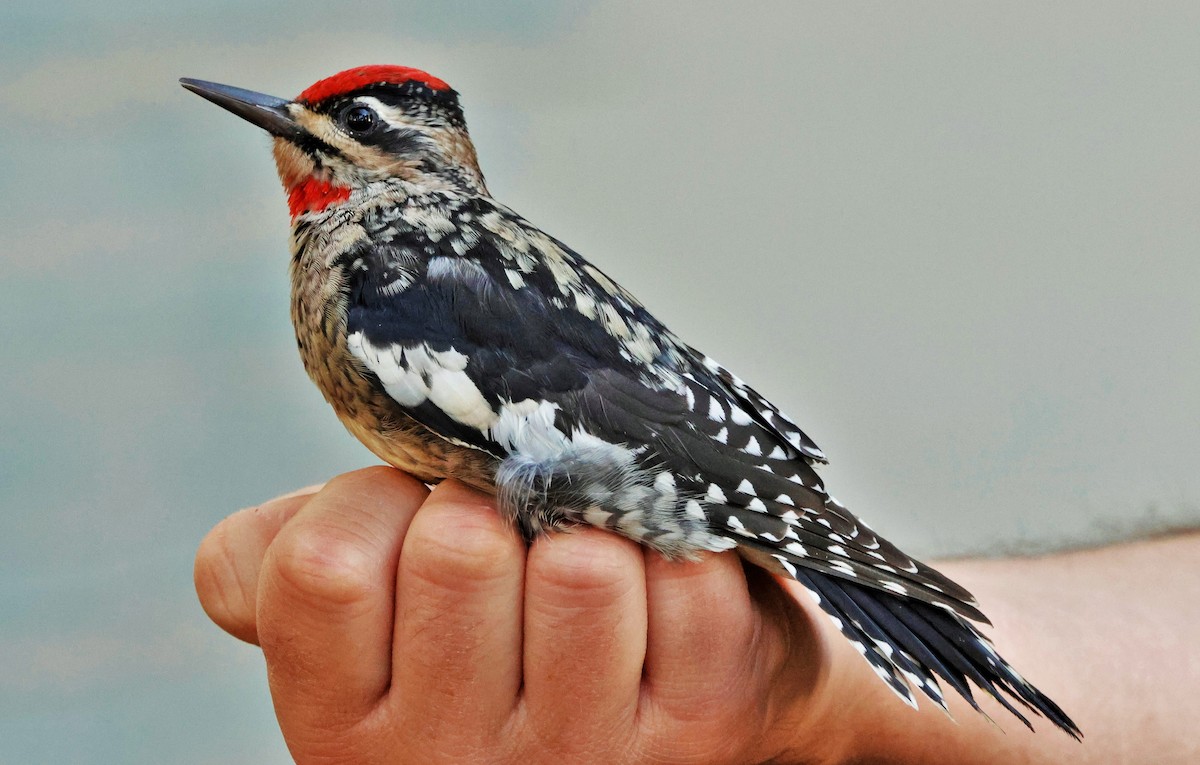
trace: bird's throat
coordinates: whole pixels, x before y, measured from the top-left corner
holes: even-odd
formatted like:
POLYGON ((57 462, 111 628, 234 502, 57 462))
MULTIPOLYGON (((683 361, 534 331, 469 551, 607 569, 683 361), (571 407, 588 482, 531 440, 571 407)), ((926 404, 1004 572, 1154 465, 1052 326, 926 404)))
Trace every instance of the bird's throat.
POLYGON ((346 201, 350 195, 350 188, 341 186, 337 186, 327 181, 310 177, 288 188, 288 202, 290 215, 293 219, 306 212, 319 212, 334 204, 346 201))
POLYGON ((293 219, 305 213, 320 212, 332 205, 346 201, 351 193, 348 187, 336 185, 320 177, 328 174, 320 171, 313 158, 291 141, 281 138, 275 138, 273 152, 280 178, 288 195, 289 212, 293 219))

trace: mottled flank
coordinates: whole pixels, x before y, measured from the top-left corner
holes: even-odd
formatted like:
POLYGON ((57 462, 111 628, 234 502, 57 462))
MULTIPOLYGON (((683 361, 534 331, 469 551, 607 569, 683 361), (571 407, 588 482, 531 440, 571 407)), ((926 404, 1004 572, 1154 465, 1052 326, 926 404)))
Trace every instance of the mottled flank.
POLYGON ((321 82, 288 108, 297 128, 276 131, 276 155, 286 188, 345 188, 333 200, 300 206, 293 221, 293 316, 305 367, 351 431, 387 461, 428 481, 453 476, 496 494, 501 511, 528 537, 574 523, 604 527, 676 558, 733 548, 756 565, 799 582, 889 687, 914 707, 919 693, 946 709, 939 679, 973 703, 972 683, 1028 722, 1010 699, 1077 736, 1079 731, 1060 708, 1017 674, 969 621, 986 621, 969 592, 878 536, 829 493, 816 470, 826 456, 794 421, 720 364, 680 341, 630 294, 582 257, 488 195, 455 93, 442 83, 401 69, 393 78, 365 68, 321 82))

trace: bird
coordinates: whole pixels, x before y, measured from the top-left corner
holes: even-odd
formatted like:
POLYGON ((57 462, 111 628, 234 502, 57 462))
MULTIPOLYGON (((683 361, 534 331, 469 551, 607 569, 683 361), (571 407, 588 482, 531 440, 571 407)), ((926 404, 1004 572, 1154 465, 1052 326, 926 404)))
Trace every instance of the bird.
POLYGON ((895 695, 914 708, 919 694, 949 713, 943 682, 983 713, 971 685, 995 699, 1027 726, 1037 714, 1078 740, 1083 735, 1068 715, 1005 660, 974 623, 990 624, 969 591, 879 536, 832 495, 817 472, 827 457, 790 417, 721 364, 681 340, 625 289, 582 256, 491 196, 481 171, 457 92, 441 79, 418 68, 370 64, 338 72, 285 99, 209 81, 182 78, 181 86, 269 132, 291 219, 291 314, 302 364, 347 429, 382 460, 430 484, 451 476, 494 496, 499 511, 527 539, 580 524, 604 528, 678 560, 734 549, 745 561, 798 582, 895 695))

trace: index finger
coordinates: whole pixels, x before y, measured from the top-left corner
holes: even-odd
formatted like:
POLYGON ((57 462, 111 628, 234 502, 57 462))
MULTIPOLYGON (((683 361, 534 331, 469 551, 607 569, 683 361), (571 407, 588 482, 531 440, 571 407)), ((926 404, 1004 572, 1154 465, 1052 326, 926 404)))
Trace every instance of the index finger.
POLYGON ((391 649, 396 567, 408 525, 427 493, 422 483, 392 468, 372 468, 336 477, 289 521, 268 550, 258 596, 258 629, 278 718, 286 736, 301 731, 327 731, 359 722, 375 707, 390 685, 391 649))
POLYGON ((219 522, 202 540, 195 559, 193 575, 195 588, 203 609, 216 624, 231 635, 252 644, 258 644, 256 613, 259 578, 266 551, 284 526, 324 484, 312 486, 283 495, 257 506, 239 510, 219 522))

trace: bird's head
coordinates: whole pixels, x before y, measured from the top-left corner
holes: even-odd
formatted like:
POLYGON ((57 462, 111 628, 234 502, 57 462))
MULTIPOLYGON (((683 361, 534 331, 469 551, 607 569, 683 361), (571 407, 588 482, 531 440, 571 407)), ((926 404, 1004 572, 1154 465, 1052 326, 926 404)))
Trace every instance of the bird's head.
POLYGON ((348 200, 352 192, 377 183, 398 180, 428 188, 487 194, 456 93, 447 83, 421 70, 397 66, 377 65, 352 68, 314 83, 292 101, 221 84, 184 78, 182 86, 264 129, 274 137, 274 155, 293 217, 348 200))

